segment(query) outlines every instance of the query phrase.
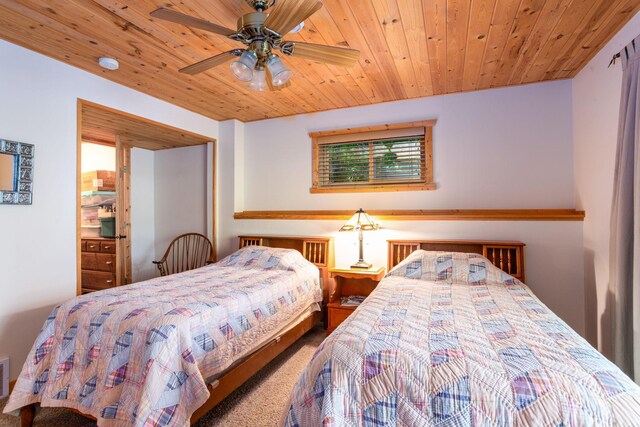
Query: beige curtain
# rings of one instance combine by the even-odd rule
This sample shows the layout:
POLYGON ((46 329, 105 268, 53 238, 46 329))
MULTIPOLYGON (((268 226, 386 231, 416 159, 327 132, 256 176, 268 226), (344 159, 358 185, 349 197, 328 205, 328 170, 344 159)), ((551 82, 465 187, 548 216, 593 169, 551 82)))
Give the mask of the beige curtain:
POLYGON ((614 362, 637 382, 640 380, 640 80, 640 36, 620 52, 623 66, 622 92, 617 147, 611 222, 610 269, 610 287, 614 362))

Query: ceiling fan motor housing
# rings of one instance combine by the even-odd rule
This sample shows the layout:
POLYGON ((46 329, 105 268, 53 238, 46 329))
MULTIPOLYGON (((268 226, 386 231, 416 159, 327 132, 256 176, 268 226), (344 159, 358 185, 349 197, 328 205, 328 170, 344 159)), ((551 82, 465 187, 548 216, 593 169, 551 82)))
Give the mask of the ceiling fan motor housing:
POLYGON ((245 14, 238 19, 237 24, 238 32, 242 34, 247 40, 251 40, 263 36, 263 25, 265 21, 267 15, 260 12, 255 12, 253 13, 245 14))

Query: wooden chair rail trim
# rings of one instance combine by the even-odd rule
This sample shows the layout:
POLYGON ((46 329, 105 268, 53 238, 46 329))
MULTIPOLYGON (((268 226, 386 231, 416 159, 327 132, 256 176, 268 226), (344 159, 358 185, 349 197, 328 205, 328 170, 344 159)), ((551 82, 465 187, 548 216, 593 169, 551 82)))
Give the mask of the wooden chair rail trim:
MULTIPOLYGON (((583 221, 585 217, 585 211, 572 209, 498 209, 494 210, 372 210, 367 213, 381 220, 394 221, 429 221, 533 221, 583 221)), ((353 215, 353 211, 333 210, 298 210, 274 211, 244 211, 234 213, 234 219, 245 220, 347 220, 353 215)))

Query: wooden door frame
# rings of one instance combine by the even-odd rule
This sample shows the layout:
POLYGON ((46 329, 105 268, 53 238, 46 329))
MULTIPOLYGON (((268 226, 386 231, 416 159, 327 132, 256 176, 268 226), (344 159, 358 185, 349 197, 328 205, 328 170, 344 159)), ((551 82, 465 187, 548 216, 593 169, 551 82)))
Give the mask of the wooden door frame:
POLYGON ((120 137, 116 134, 116 218, 115 222, 116 238, 116 286, 126 285, 132 283, 131 225, 131 199, 130 195, 131 173, 131 146, 120 141, 120 137))
MULTIPOLYGON (((78 98, 77 101, 76 174, 76 273, 77 277, 76 282, 76 295, 82 294, 81 287, 81 211, 82 165, 83 121, 82 116, 83 104, 100 109, 107 113, 118 114, 155 126, 174 131, 178 128, 128 113, 78 98)), ((195 145, 212 144, 212 172, 211 177, 212 199, 211 216, 212 220, 211 239, 213 247, 213 259, 217 260, 217 190, 217 181, 216 177, 217 173, 217 140, 185 130, 184 133, 188 136, 192 135, 208 141, 207 143, 199 143, 195 145)), ((86 141, 89 143, 96 143, 98 142, 86 141)))

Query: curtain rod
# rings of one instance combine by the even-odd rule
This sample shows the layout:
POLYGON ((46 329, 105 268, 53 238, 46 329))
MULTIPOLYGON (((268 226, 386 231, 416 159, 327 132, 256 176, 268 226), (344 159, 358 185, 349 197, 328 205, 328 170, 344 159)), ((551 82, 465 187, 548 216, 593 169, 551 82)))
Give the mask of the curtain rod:
MULTIPOLYGON (((624 50, 626 59, 628 60, 629 56, 628 51, 628 44, 624 49, 617 53, 613 55, 613 56, 608 66, 608 69, 611 65, 615 64, 615 61, 619 58, 621 58, 621 54, 624 50)), ((631 41, 634 50, 635 52, 635 39, 631 41)))

